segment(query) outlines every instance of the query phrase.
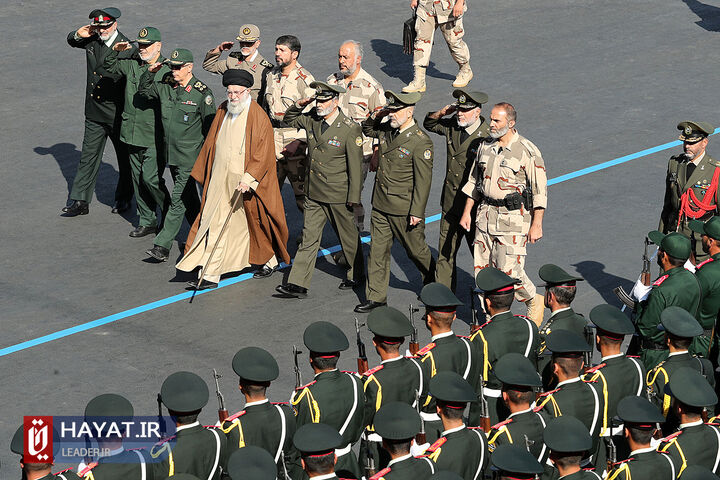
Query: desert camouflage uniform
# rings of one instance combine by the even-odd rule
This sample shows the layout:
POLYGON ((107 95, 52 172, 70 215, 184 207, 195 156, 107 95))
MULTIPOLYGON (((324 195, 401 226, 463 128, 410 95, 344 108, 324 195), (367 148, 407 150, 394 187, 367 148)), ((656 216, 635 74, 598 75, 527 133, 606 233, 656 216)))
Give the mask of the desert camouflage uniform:
MULTIPOLYGON (((464 33, 463 20, 462 16, 456 18, 451 14, 456 0, 419 0, 415 27, 417 35, 414 48, 413 66, 427 67, 429 63, 435 30, 438 26, 449 48, 452 58, 460 65, 468 64, 470 57, 469 48, 463 39, 464 33)), ((464 5, 463 14, 467 9, 467 4, 464 5)))

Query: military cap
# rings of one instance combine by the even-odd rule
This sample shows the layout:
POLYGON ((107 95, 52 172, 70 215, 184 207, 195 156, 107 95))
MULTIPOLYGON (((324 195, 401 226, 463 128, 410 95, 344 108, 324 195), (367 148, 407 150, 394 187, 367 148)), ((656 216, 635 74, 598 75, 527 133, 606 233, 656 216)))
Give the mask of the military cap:
POLYGON ((718 400, 717 395, 704 376, 698 371, 689 367, 683 367, 678 369, 672 374, 666 387, 667 393, 675 398, 684 404, 694 407, 706 407, 715 405, 718 400))
MULTIPOLYGON (((12 452, 22 456, 24 453, 24 426, 22 423, 16 431, 12 438, 10 448, 12 452)), ((60 451, 61 445, 61 438, 58 431, 53 426, 52 430, 53 440, 53 451, 55 455, 60 451)), ((52 463, 53 459, 49 458, 45 461, 37 461, 40 459, 32 459, 36 461, 29 461, 26 463, 52 463)))
POLYGON ((543 439, 545 444, 553 451, 562 453, 579 452, 590 450, 592 446, 592 440, 587 427, 580 420, 573 416, 565 415, 549 420, 543 432, 543 439))
POLYGON ((341 446, 342 440, 342 436, 332 427, 326 424, 320 423, 310 423, 302 426, 297 430, 293 438, 293 444, 301 453, 315 453, 330 452, 341 446))
POLYGON ((408 404, 400 402, 389 402, 381 407, 374 416, 373 423, 377 434, 384 438, 395 440, 409 439, 415 436, 421 429, 421 419, 417 411, 408 404))
POLYGON ((544 287, 561 286, 575 286, 577 281, 584 281, 583 278, 571 275, 558 266, 551 264, 545 264, 539 268, 539 275, 542 280, 545 281, 544 287))
POLYGON ((655 428, 655 424, 664 422, 665 418, 655 405, 645 398, 638 396, 631 395, 625 397, 618 402, 617 414, 625 423, 634 428, 655 428))
POLYGON ((438 470, 430 476, 430 480, 462 480, 461 476, 454 472, 446 470, 438 470))
POLYGON ((173 66, 179 66, 184 65, 188 63, 193 63, 193 56, 191 51, 183 48, 179 48, 174 50, 168 59, 163 62, 173 66))
POLYGON ((457 309, 456 307, 463 304, 448 287, 443 284, 436 282, 427 284, 423 287, 419 296, 420 299, 426 307, 432 310, 453 311, 457 309))
POLYGON ((260 39, 260 30, 256 25, 252 24, 245 24, 240 27, 238 35, 236 39, 241 42, 254 42, 260 39))
POLYGON ((404 93, 402 92, 398 93, 388 90, 386 92, 385 90, 386 104, 385 108, 391 110, 398 110, 406 107, 415 105, 419 101, 422 96, 422 94, 418 92, 404 93))
POLYGON ((491 457, 491 462, 493 469, 512 474, 516 478, 530 478, 534 479, 536 474, 543 473, 543 467, 533 455, 524 448, 513 444, 503 444, 496 447, 491 457))
POLYGON ((229 69, 224 72, 222 76, 222 84, 226 87, 232 85, 236 85, 245 87, 249 88, 253 86, 254 82, 254 78, 247 70, 235 69, 229 69))
POLYGON ((520 353, 512 352, 504 355, 497 361, 493 370, 497 378, 505 385, 510 385, 528 387, 539 387, 543 385, 539 375, 529 359, 520 353))
POLYGON ((231 453, 228 461, 227 470, 232 480, 275 480, 277 476, 277 466, 273 458, 269 452, 260 447, 252 445, 248 445, 231 453))
POLYGON ((714 128, 708 122, 702 122, 684 121, 677 124, 677 129, 681 131, 679 138, 679 140, 689 142, 696 142, 701 140, 712 134, 714 132, 714 128))
POLYGON ((96 9, 92 10, 88 17, 92 20, 91 25, 94 26, 109 26, 113 24, 121 15, 120 10, 114 7, 106 7, 108 8, 96 9))
POLYGON ((149 45, 161 41, 161 36, 160 32, 156 27, 148 26, 141 29, 138 34, 136 41, 140 44, 149 45))
POLYGON ((650 231, 648 236, 652 242, 659 246, 659 248, 672 257, 682 260, 686 260, 690 257, 691 245, 689 238, 678 232, 672 232, 666 235, 665 235, 658 231, 650 231))
POLYGON ((616 337, 634 333, 635 327, 627 316, 617 308, 611 305, 605 304, 595 306, 590 312, 589 317, 593 324, 599 329, 598 334, 613 336, 608 334, 615 334, 616 337))
POLYGON ((129 400, 122 396, 117 394, 108 393, 99 395, 89 401, 85 409, 85 417, 134 417, 134 412, 133 407, 129 400))
POLYGON ((493 267, 486 267, 479 271, 476 276, 476 286, 483 291, 490 293, 500 293, 513 291, 516 284, 520 283, 520 281, 509 276, 503 272, 493 267))
POLYGON ((554 330, 546 337, 546 343, 547 349, 557 356, 578 356, 585 352, 591 351, 591 347, 587 343, 583 337, 576 333, 568 330, 560 329, 554 330))
POLYGON ((305 329, 303 337, 304 344, 310 351, 318 353, 327 353, 343 351, 349 348, 349 343, 347 338, 343 332, 335 325, 326 321, 318 321, 311 324, 305 329))
POLYGON ((678 306, 669 306, 662 311, 660 315, 661 324, 656 327, 660 330, 664 330, 677 337, 692 338, 697 336, 703 333, 703 329, 694 317, 690 313, 678 306))
POLYGON ((383 337, 398 338, 410 335, 413 331, 413 327, 407 316, 395 308, 387 306, 382 306, 375 309, 368 315, 367 322, 368 329, 376 335, 383 337))
POLYGON ((206 383, 201 377, 191 372, 181 371, 172 374, 166 378, 162 385, 160 393, 162 403, 170 410, 177 412, 191 412, 202 409, 207 403, 209 398, 209 391, 206 383))
POLYGON ((253 382, 269 382, 278 378, 279 374, 279 368, 277 362, 271 354, 262 348, 256 347, 247 347, 238 351, 234 356, 232 362, 233 371, 241 378, 253 382))
POLYGON ((333 98, 337 96, 342 93, 346 92, 345 88, 339 85, 332 85, 325 82, 319 81, 314 81, 309 84, 310 88, 314 88, 316 92, 315 97, 316 100, 325 101, 333 98))
POLYGON ((694 465, 689 465, 684 469, 682 474, 680 478, 683 480, 720 480, 720 477, 716 476, 712 471, 705 467, 701 465, 696 464, 694 465))
POLYGON ((694 231, 703 235, 706 235, 711 238, 716 240, 720 240, 720 216, 714 216, 704 222, 693 219, 689 221, 689 227, 694 231))
POLYGON ((460 403, 474 402, 478 400, 476 393, 467 381, 457 373, 450 371, 443 371, 438 373, 429 380, 429 393, 437 399, 445 402, 460 403))
POLYGON ((488 102, 488 96, 486 93, 474 91, 469 91, 461 89, 457 89, 453 91, 453 97, 457 99, 456 106, 460 109, 472 109, 480 106, 488 102))

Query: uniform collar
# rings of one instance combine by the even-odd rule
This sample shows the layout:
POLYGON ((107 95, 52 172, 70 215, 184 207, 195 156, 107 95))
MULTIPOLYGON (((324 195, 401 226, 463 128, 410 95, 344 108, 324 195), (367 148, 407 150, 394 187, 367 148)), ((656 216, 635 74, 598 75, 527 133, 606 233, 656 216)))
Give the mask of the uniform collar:
POLYGON ((387 467, 389 467, 396 463, 406 460, 412 457, 412 454, 410 453, 406 454, 408 455, 404 455, 400 457, 399 457, 388 462, 387 467))
POLYGON ((464 425, 447 430, 443 431, 441 434, 441 436, 446 436, 446 435, 460 431, 466 428, 466 425, 462 424, 464 425))
POLYGON ((333 473, 316 476, 310 477, 313 480, 325 480, 329 479, 336 478, 336 474, 334 471, 333 473))
POLYGON ((176 432, 179 432, 183 430, 192 428, 198 426, 200 426, 200 422, 198 421, 193 422, 193 423, 176 427, 176 432))
POLYGON ((516 142, 519 140, 519 135, 516 130, 511 137, 510 141, 509 141, 507 146, 502 146, 497 138, 495 139, 492 146, 495 152, 498 152, 502 148, 503 150, 512 151, 516 142))
POLYGON ((269 401, 266 397, 266 399, 258 401, 253 402, 249 402, 245 404, 245 408, 252 406, 259 405, 267 403, 269 403, 269 401))
POLYGON ((606 356, 601 358, 601 362, 603 362, 610 359, 617 358, 625 356, 625 354, 621 353, 617 354, 615 354, 606 356))
POLYGON ((560 313, 563 312, 570 310, 571 310, 572 307, 566 307, 554 311, 552 312, 549 318, 551 318, 560 313))
POLYGON ((259 53, 257 49, 256 49, 254 53, 249 57, 245 57, 244 59, 246 62, 250 62, 254 61, 257 57, 259 53))
POLYGON ((431 341, 435 341, 442 338, 449 337, 455 334, 454 333, 451 329, 451 331, 447 332, 440 333, 431 337, 431 341))
POLYGON ((569 384, 574 383, 581 381, 581 379, 578 375, 578 377, 572 378, 564 381, 557 384, 557 388, 561 387, 561 386, 569 384))
POLYGON ((689 352, 688 350, 684 350, 684 351, 673 352, 669 353, 669 355, 667 356, 671 357, 680 355, 689 354, 689 352))
POLYGON ((499 316, 508 314, 512 315, 512 312, 509 310, 505 310, 507 311, 500 312, 493 315, 489 317, 489 320, 492 320, 499 316))
POLYGON ((397 361, 403 359, 404 357, 400 355, 401 356, 395 357, 381 361, 381 364, 384 364, 397 361))
POLYGON ((414 118, 413 118, 409 124, 409 125, 404 128, 402 128, 398 130, 398 134, 400 134, 410 129, 416 125, 414 118))
POLYGON ((112 36, 106 41, 104 41, 104 42, 107 47, 111 47, 113 43, 118 36, 118 30, 116 29, 112 36))
POLYGON ((315 374, 314 377, 316 379, 321 375, 327 373, 338 372, 338 370, 336 367, 335 369, 321 372, 315 374))
POLYGON ((323 118, 323 122, 324 122, 329 125, 332 125, 335 120, 339 117, 340 111, 339 107, 333 112, 335 113, 331 114, 329 118, 323 118))
POLYGON ((530 407, 530 408, 510 414, 507 418, 510 418, 514 416, 520 415, 526 413, 528 413, 532 411, 532 407, 530 407))
POLYGON ((655 448, 651 447, 643 448, 635 450, 630 453, 630 456, 632 456, 636 454, 648 453, 656 451, 655 450, 655 448))
POLYGON ((482 124, 483 120, 482 116, 479 116, 477 120, 475 122, 468 126, 464 128, 464 129, 468 135, 472 136, 477 130, 480 126, 482 124))
POLYGON ((110 451, 103 455, 101 456, 104 457, 109 457, 121 454, 124 450, 124 447, 122 446, 118 448, 110 451))
POLYGON ((681 429, 681 430, 685 428, 697 426, 701 425, 704 423, 702 420, 703 419, 688 423, 680 424, 679 429, 681 429))

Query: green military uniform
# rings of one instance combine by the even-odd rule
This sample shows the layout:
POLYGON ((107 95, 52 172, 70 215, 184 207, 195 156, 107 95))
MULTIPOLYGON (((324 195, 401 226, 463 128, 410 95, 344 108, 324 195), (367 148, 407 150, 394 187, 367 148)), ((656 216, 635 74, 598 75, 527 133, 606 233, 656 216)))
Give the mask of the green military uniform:
POLYGON ((491 458, 491 462, 493 469, 498 471, 500 478, 507 477, 519 480, 535 480, 538 474, 543 473, 543 467, 533 455, 524 448, 517 445, 501 445, 496 448, 491 458))
MULTIPOLYGON (((456 291, 457 274, 455 268, 455 259, 461 243, 465 240, 471 250, 475 236, 474 228, 475 224, 474 215, 470 232, 465 231, 459 224, 466 202, 466 196, 462 194, 458 195, 460 189, 467 182, 469 173, 477 156, 478 145, 489 132, 489 126, 481 115, 475 123, 466 127, 458 126, 457 116, 445 118, 433 118, 431 113, 427 113, 422 126, 427 130, 444 136, 447 144, 447 157, 445 177, 441 194, 441 203, 442 213, 440 221, 440 232, 435 280, 456 291)), ((486 93, 467 91, 458 89, 453 92, 453 97, 457 98, 456 107, 463 110, 478 108, 488 100, 486 93)))
POLYGON ((276 480, 276 478, 287 478, 278 475, 275 463, 273 458, 267 451, 260 447, 250 445, 232 453, 229 458, 227 472, 232 480, 276 480))
MULTIPOLYGON (((588 452, 592 447, 593 441, 586 427, 581 421, 574 417, 567 415, 551 419, 543 433, 544 443, 552 453, 552 458, 557 460, 574 456, 579 452, 588 452)), ((600 476, 595 472, 581 469, 579 463, 573 466, 578 469, 576 472, 562 476, 561 479, 584 480, 600 480, 600 476)), ((553 474, 546 472, 545 479, 553 474)), ((559 471, 555 468, 554 473, 559 476, 559 471)), ((572 465, 566 465, 567 469, 572 465)), ((556 463, 554 459, 552 463, 556 463)))
MULTIPOLYGON (((391 247, 395 237, 399 240, 410 258, 423 276, 424 283, 432 282, 434 276, 435 262, 425 240, 424 216, 432 179, 433 144, 427 135, 414 122, 403 131, 391 127, 389 122, 383 123, 373 114, 362 123, 362 130, 367 137, 379 138, 379 162, 372 197, 371 234, 372 239, 368 264, 368 278, 366 294, 368 301, 386 303, 390 272, 391 247), (409 226, 409 215, 423 219, 414 227, 409 226)), ((387 108, 396 110, 415 105, 421 94, 396 94, 388 90, 385 94, 388 102, 387 108)))
MULTIPOLYGON (((703 251, 699 236, 695 235, 689 226, 689 219, 705 220, 719 213, 718 207, 719 203, 718 181, 720 177, 720 162, 713 160, 705 150, 699 159, 690 159, 684 154, 671 157, 668 164, 665 186, 664 202, 658 229, 663 233, 679 231, 693 241, 693 250, 696 261, 702 261, 707 258, 707 254, 703 251)), ((701 141, 714 132, 713 126, 705 122, 681 122, 676 127, 682 132, 679 138, 682 142, 695 143, 701 141)))
MULTIPOLYGON (((19 455, 20 455, 20 461, 23 461, 25 441, 24 434, 24 426, 22 423, 12 437, 10 444, 10 451, 19 455)), ((37 480, 79 480, 79 478, 70 468, 57 473, 51 473, 37 480)), ((53 427, 53 439, 53 450, 56 455, 61 447, 61 439, 57 430, 53 427)), ((24 471, 22 475, 23 480, 27 477, 24 471)), ((52 465, 51 463, 47 463, 48 467, 52 465)))
MULTIPOLYGON (((170 198, 162 176, 165 165, 162 142, 162 124, 160 118, 160 104, 156 101, 152 101, 138 94, 140 77, 150 66, 136 54, 129 58, 120 59, 118 51, 112 50, 105 57, 102 68, 108 72, 125 78, 125 97, 120 130, 120 139, 127 145, 140 227, 156 228, 158 224, 156 210, 159 205, 165 211, 170 198)), ((151 26, 140 30, 137 41, 142 44, 149 45, 161 41, 160 32, 151 26)), ((154 76, 153 81, 161 79, 171 71, 164 65, 154 76)), ((156 61, 161 64, 165 59, 160 55, 156 61)))
POLYGON ((416 480, 429 479, 432 474, 436 472, 437 468, 432 461, 425 457, 414 457, 408 453, 408 454, 390 461, 387 466, 369 478, 372 480, 416 480))
MULTIPOLYGON (((324 423, 311 423, 299 427, 293 439, 293 444, 303 457, 321 457, 328 456, 334 453, 337 454, 337 449, 343 444, 343 437, 332 427, 324 423)), ((338 478, 335 472, 340 472, 344 475, 355 473, 344 470, 337 457, 338 462, 334 465, 334 472, 331 474, 324 474, 321 478, 328 480, 337 480, 338 478)), ((361 478, 352 476, 352 478, 361 478)))
MULTIPOLYGON (((716 253, 697 265, 695 275, 698 281, 702 295, 697 317, 699 322, 703 329, 703 334, 694 338, 693 343, 689 349, 691 353, 710 358, 714 366, 718 366, 718 359, 717 348, 713 349, 711 343, 715 343, 711 337, 717 338, 717 333, 713 334, 720 310, 720 253, 716 253)), ((720 240, 720 217, 712 217, 704 223, 693 220, 689 225, 692 230, 702 235, 706 235, 713 240, 720 240)))
MULTIPOLYGON (((152 71, 146 70, 140 78, 139 94, 149 99, 159 99, 163 126, 165 154, 174 183, 170 199, 170 206, 164 220, 164 224, 154 241, 154 245, 169 250, 182 225, 183 214, 191 226, 199 213, 200 203, 194 181, 190 181, 190 174, 215 114, 215 106, 212 91, 193 75, 185 87, 175 83, 170 72, 156 82, 152 71)), ((173 66, 180 66, 193 61, 191 52, 184 49, 177 49, 166 62, 173 66)))

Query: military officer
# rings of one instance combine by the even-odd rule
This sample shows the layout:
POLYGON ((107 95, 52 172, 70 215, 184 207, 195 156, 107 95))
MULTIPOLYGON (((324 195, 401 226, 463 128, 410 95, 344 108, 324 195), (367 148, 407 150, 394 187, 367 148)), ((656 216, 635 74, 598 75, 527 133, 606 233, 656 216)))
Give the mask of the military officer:
MULTIPOLYGON (((20 455, 20 464, 23 480, 79 480, 79 478, 70 468, 54 474, 51 471, 53 464, 54 458, 46 462, 37 462, 37 458, 33 459, 25 455, 24 425, 20 425, 12 437, 10 446, 11 452, 20 455), (30 460, 36 460, 31 462, 30 460)), ((61 439, 57 430, 53 428, 52 436, 54 454, 57 455, 61 447, 61 439)))
POLYGON ((559 477, 566 480, 600 480, 600 476, 593 471, 583 470, 581 466, 581 461, 592 447, 593 441, 585 425, 575 417, 567 415, 550 420, 543 433, 543 437, 545 444, 550 451, 549 460, 554 466, 559 477))
POLYGON ((305 298, 311 281, 325 224, 329 220, 339 240, 347 263, 350 267, 338 288, 342 290, 349 290, 360 286, 364 277, 364 259, 358 230, 354 223, 351 208, 360 202, 362 151, 362 135, 360 126, 345 115, 338 107, 338 95, 344 91, 343 87, 322 82, 313 82, 309 85, 317 90, 314 96, 301 99, 287 109, 284 118, 288 126, 304 130, 307 135, 309 164, 305 181, 304 220, 302 241, 295 256, 287 283, 276 287, 277 291, 287 297, 305 298), (302 109, 315 100, 316 105, 309 113, 302 113, 302 109))
POLYGON ((102 67, 104 59, 116 43, 130 41, 118 29, 117 19, 122 15, 119 9, 112 7, 103 9, 95 9, 90 14, 91 23, 69 33, 66 40, 71 47, 84 49, 86 53, 87 69, 87 78, 85 102, 85 122, 82 152, 70 194, 71 204, 63 208, 64 216, 71 217, 87 214, 94 190, 106 142, 109 136, 116 153, 119 176, 112 213, 121 213, 129 209, 132 198, 132 186, 127 149, 120 139, 120 125, 123 108, 124 81, 121 76, 103 71, 102 67))
MULTIPOLYGON (((513 315, 511 311, 515 286, 519 281, 493 267, 487 267, 477 273, 476 284, 483 292, 484 309, 491 316, 469 339, 483 360, 481 373, 485 386, 483 393, 488 403, 491 424, 495 424, 506 417, 507 413, 501 401, 501 383, 496 377, 493 371, 496 361, 507 353, 513 352, 521 354, 535 363, 539 339, 536 325, 524 317, 513 315)), ((474 416, 471 408, 471 424, 474 416)))
POLYGON ((349 348, 348 339, 338 327, 331 323, 323 321, 311 323, 305 330, 302 340, 309 351, 310 363, 315 373, 315 377, 313 381, 296 389, 291 396, 291 403, 295 411, 299 435, 301 427, 308 424, 321 422, 330 426, 342 435, 342 444, 336 447, 336 453, 338 458, 337 469, 350 471, 356 478, 360 478, 360 471, 355 453, 351 450, 352 444, 358 441, 363 430, 364 403, 362 386, 359 378, 352 374, 339 371, 336 366, 341 352, 349 348))
POLYGON ((275 153, 278 161, 277 168, 278 178, 281 188, 287 178, 293 189, 298 209, 302 213, 304 198, 304 187, 303 183, 306 177, 305 151, 307 146, 305 133, 302 129, 289 127, 284 120, 285 112, 296 100, 312 96, 316 92, 309 86, 315 79, 298 61, 301 45, 297 37, 290 35, 283 35, 275 41, 275 56, 276 66, 267 73, 265 97, 265 106, 274 129, 275 153))
POLYGON ((277 468, 273 458, 268 451, 260 447, 249 445, 247 447, 237 450, 230 455, 228 462, 228 474, 232 480, 276 480, 276 478, 285 478, 278 475, 277 468))
POLYGON ((679 139, 683 142, 683 154, 669 158, 666 178, 664 202, 658 229, 661 233, 679 232, 690 238, 693 244, 694 263, 702 261, 707 258, 707 254, 703 252, 700 240, 689 227, 689 220, 694 219, 705 220, 718 213, 718 182, 720 178, 720 164, 705 151, 709 141, 708 136, 714 132, 713 126, 705 122, 683 121, 676 126, 681 132, 679 139))
POLYGON ((539 474, 543 472, 543 466, 525 448, 515 445, 499 445, 493 453, 491 459, 492 469, 498 472, 498 476, 499 480, 535 480, 539 474))
POLYGON ((368 265, 368 278, 366 292, 367 300, 354 308, 357 313, 366 313, 375 308, 386 304, 390 272, 391 247, 395 238, 400 241, 408 255, 422 275, 424 284, 430 283, 434 279, 435 261, 425 240, 424 216, 432 178, 433 145, 427 134, 420 129, 413 117, 415 105, 421 97, 419 93, 405 94, 388 91, 384 93, 388 103, 385 108, 370 115, 362 124, 364 135, 379 139, 379 164, 372 196, 371 244, 368 265))
POLYGON ((292 438, 295 432, 295 423, 294 412, 287 403, 270 403, 266 395, 267 387, 279 376, 279 368, 277 362, 270 353, 260 347, 245 347, 236 353, 232 361, 232 366, 239 379, 239 388, 245 398, 245 405, 244 409, 230 416, 222 423, 221 427, 227 438, 228 453, 232 453, 247 446, 258 446, 270 453, 277 467, 275 472, 280 479, 285 471, 300 474, 299 458, 292 445, 292 438))
POLYGON ((161 109, 164 138, 165 153, 174 184, 170 199, 170 205, 163 223, 163 227, 155 238, 153 248, 146 252, 150 257, 162 262, 168 259, 171 246, 182 225, 183 214, 191 226, 200 211, 200 202, 194 180, 190 179, 190 174, 215 114, 215 106, 212 91, 192 74, 193 64, 193 55, 188 49, 176 49, 165 62, 170 66, 171 72, 164 75, 159 81, 154 77, 163 65, 155 62, 140 76, 139 94, 148 99, 159 100, 161 109))
POLYGON ((308 477, 320 480, 338 480, 337 472, 345 477, 352 472, 344 470, 337 457, 336 451, 344 442, 342 436, 332 427, 324 423, 311 423, 300 427, 293 438, 294 447, 301 453, 302 465, 308 477))
POLYGON ((253 76, 253 84, 250 88, 250 94, 253 100, 264 106, 267 74, 274 67, 258 51, 261 42, 259 28, 253 24, 243 24, 240 29, 236 39, 240 48, 236 51, 229 53, 227 59, 220 60, 223 51, 229 51, 233 46, 234 42, 230 41, 223 42, 213 49, 207 52, 202 67, 210 73, 221 75, 228 69, 238 69, 248 71, 253 76))
POLYGON ((429 385, 430 394, 436 399, 436 410, 442 421, 443 429, 441 436, 426 450, 425 455, 436 463, 436 469, 453 471, 459 475, 465 480, 475 480, 482 479, 489 460, 487 439, 485 434, 482 430, 474 428, 468 428, 463 421, 463 413, 468 403, 477 402, 478 397, 470 383, 455 372, 449 371, 440 372, 431 379, 429 385))
POLYGON ((212 427, 203 427, 197 419, 202 409, 208 403, 209 393, 207 385, 202 378, 192 372, 180 371, 169 375, 161 386, 160 399, 176 423, 176 435, 159 443, 151 449, 150 454, 156 461, 152 465, 154 478, 161 479, 181 473, 188 473, 204 479, 219 480, 223 469, 227 466, 227 454, 226 437, 220 430, 212 427))
POLYGON ((660 277, 653 282, 652 289, 647 297, 638 304, 635 321, 640 338, 640 356, 647 370, 656 366, 667 354, 667 348, 663 340, 663 332, 656 328, 660 323, 660 313, 669 306, 678 306, 688 311, 694 316, 698 309, 701 296, 699 283, 693 274, 683 267, 691 253, 690 241, 684 235, 675 232, 665 235, 657 231, 652 231, 647 236, 659 247, 657 255, 657 261, 663 273, 660 277))
POLYGON ((703 334, 695 338, 689 352, 710 358, 714 366, 718 365, 718 354, 711 355, 713 338, 718 336, 714 332, 720 308, 720 260, 720 221, 720 217, 715 216, 704 222, 693 220, 689 222, 690 228, 700 235, 703 251, 709 255, 707 259, 697 264, 695 274, 699 284, 702 295, 697 317, 703 329, 703 334))
MULTIPOLYGON (((461 89, 457 89, 452 92, 457 102, 447 105, 438 111, 427 113, 422 126, 427 130, 444 136, 447 146, 447 157, 445 177, 441 194, 442 215, 440 222, 440 235, 435 280, 446 285, 456 292, 457 275, 455 267, 455 259, 461 243, 465 240, 472 251, 474 238, 474 222, 470 232, 460 228, 459 221, 465 206, 465 195, 459 194, 459 190, 467 182, 470 170, 475 160, 480 141, 489 134, 488 124, 481 115, 482 104, 487 103, 488 97, 486 93, 461 89)), ((474 219, 475 210, 471 214, 474 219)))
MULTIPOLYGON (((130 232, 130 237, 137 238, 157 233, 158 223, 156 212, 158 205, 165 212, 169 203, 169 194, 162 176, 165 166, 165 160, 162 141, 162 131, 159 102, 155 100, 151 101, 138 93, 140 77, 153 63, 163 63, 165 59, 161 53, 162 44, 160 31, 154 27, 149 26, 141 29, 137 36, 138 50, 131 58, 119 59, 120 52, 125 52, 132 48, 129 42, 117 42, 105 57, 102 68, 113 75, 118 75, 125 79, 125 96, 120 133, 120 140, 126 144, 128 150, 139 223, 136 229, 130 232)), ((154 79, 160 80, 171 71, 168 66, 164 65, 154 74, 154 79)))
POLYGON ((671 458, 667 455, 656 451, 651 445, 651 441, 659 423, 663 422, 664 418, 657 408, 646 399, 639 396, 629 396, 622 399, 618 405, 618 415, 624 423, 624 434, 631 452, 627 460, 616 463, 614 468, 606 475, 607 480, 621 480, 642 479, 665 480, 675 479, 677 475, 677 470, 671 458))
POLYGON ((668 386, 673 399, 672 407, 680 423, 679 430, 663 439, 658 447, 659 451, 668 453, 674 462, 679 476, 681 476, 688 465, 698 464, 708 468, 717 474, 720 469, 720 430, 718 426, 703 423, 702 415, 706 408, 712 408, 717 402, 718 398, 713 389, 699 372, 692 368, 684 367, 675 371, 671 377, 668 386))

